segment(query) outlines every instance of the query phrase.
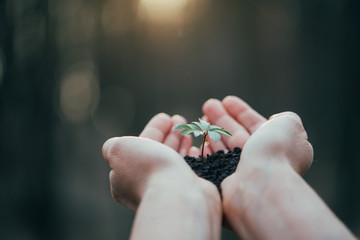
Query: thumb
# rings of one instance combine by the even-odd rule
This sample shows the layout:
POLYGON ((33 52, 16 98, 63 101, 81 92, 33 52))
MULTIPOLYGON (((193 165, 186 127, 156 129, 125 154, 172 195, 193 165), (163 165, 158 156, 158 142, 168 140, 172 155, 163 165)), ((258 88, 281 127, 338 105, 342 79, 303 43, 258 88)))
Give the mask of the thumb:
POLYGON ((296 160, 291 162, 292 166, 298 173, 302 175, 308 170, 312 163, 313 159, 313 150, 312 146, 308 140, 308 136, 306 132, 301 119, 300 116, 293 112, 281 112, 283 113, 276 114, 270 117, 267 124, 271 124, 271 129, 274 135, 280 133, 286 142, 288 148, 287 152, 290 158, 296 160))

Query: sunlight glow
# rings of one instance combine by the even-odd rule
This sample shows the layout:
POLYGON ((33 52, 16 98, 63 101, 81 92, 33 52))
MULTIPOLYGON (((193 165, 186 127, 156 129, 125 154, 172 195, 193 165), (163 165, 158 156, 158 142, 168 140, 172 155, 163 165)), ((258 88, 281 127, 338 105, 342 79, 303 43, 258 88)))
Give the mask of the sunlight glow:
POLYGON ((140 0, 139 8, 139 12, 140 16, 150 21, 157 22, 175 22, 180 19, 183 11, 186 6, 187 6, 188 0, 140 0))
POLYGON ((99 91, 97 83, 97 80, 91 72, 86 70, 78 70, 67 74, 62 78, 60 89, 60 104, 63 115, 68 121, 73 122, 80 122, 86 119, 94 108, 96 108, 98 101, 99 95, 99 91))

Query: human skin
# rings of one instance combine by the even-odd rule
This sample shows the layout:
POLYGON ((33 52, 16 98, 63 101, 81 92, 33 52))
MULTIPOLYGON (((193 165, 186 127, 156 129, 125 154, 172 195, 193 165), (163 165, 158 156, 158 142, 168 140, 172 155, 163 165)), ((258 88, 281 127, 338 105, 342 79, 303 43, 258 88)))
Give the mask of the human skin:
POLYGON ((174 125, 186 122, 184 118, 178 115, 171 117, 162 113, 152 118, 139 137, 122 137, 109 139, 103 146, 103 156, 110 166, 110 180, 111 192, 114 199, 136 212, 130 239, 202 239, 206 240, 211 239, 215 240, 220 239, 221 231, 221 201, 216 187, 211 183, 198 177, 184 161, 183 156, 192 152, 190 136, 179 136, 171 130, 174 125))
POLYGON ((104 158, 108 161, 112 170, 110 174, 111 191, 114 198, 129 208, 136 210, 136 215, 131 235, 131 239, 219 239, 222 213, 226 224, 241 238, 248 239, 356 239, 345 226, 341 223, 315 192, 311 189, 301 177, 311 165, 313 153, 300 119, 296 114, 288 112, 275 115, 267 120, 255 111, 239 98, 231 96, 222 101, 211 99, 203 105, 204 118, 213 124, 221 126, 232 133, 234 137, 223 136, 222 140, 216 143, 210 140, 204 150, 209 153, 237 146, 243 148, 240 162, 236 171, 222 182, 223 201, 221 203, 216 188, 210 183, 197 177, 183 161, 182 155, 199 155, 199 148, 191 147, 191 141, 188 137, 178 136, 170 130, 176 123, 185 123, 184 119, 178 116, 170 117, 165 114, 156 115, 145 128, 139 138, 131 137, 113 138, 105 143, 103 149, 104 158))
POLYGON ((303 179, 300 175, 304 174, 311 165, 313 157, 313 151, 299 116, 291 112, 286 112, 275 115, 267 120, 255 111, 242 100, 234 96, 229 96, 221 101, 214 99, 208 100, 203 106, 203 111, 205 115, 205 119, 216 125, 223 127, 232 133, 233 137, 224 136, 221 141, 215 143, 210 140, 207 151, 211 153, 227 148, 232 149, 237 146, 242 148, 241 159, 235 172, 223 181, 221 185, 223 198, 222 205, 225 222, 241 239, 356 239, 344 225, 331 211, 316 193, 303 179))

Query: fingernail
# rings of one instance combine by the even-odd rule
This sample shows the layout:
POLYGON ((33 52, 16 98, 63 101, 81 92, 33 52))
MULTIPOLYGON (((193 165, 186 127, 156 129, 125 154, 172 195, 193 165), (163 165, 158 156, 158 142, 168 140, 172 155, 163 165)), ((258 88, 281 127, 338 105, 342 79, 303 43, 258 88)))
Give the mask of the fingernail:
POLYGON ((223 103, 224 102, 229 100, 234 97, 231 95, 229 95, 227 96, 223 99, 223 103))
POLYGON ((179 118, 183 118, 181 115, 177 114, 175 114, 175 116, 174 114, 172 118, 174 119, 179 118))
POLYGON ((212 102, 218 100, 214 98, 211 98, 206 101, 207 102, 212 102))
POLYGON ((163 112, 159 113, 158 112, 157 116, 163 116, 168 118, 171 117, 167 114, 163 112))

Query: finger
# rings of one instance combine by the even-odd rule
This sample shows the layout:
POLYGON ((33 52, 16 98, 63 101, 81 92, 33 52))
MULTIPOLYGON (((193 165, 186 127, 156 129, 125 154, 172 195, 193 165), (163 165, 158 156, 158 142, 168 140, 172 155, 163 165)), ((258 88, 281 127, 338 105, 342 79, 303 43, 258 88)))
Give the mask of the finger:
POLYGON ((172 125, 172 121, 170 116, 164 113, 159 113, 152 118, 145 127, 141 134, 140 133, 140 137, 148 138, 159 142, 163 142, 164 139, 170 130, 172 125))
MULTIPOLYGON (((178 151, 180 144, 183 138, 183 136, 176 134, 180 131, 174 131, 170 130, 170 131, 166 137, 165 136, 164 144, 172 148, 176 151, 178 151)), ((179 115, 174 115, 171 119, 172 122, 171 129, 176 125, 181 123, 184 124, 186 123, 186 119, 179 115)))
POLYGON ((299 115, 295 113, 290 111, 285 111, 287 112, 283 112, 276 114, 272 115, 269 119, 269 121, 273 121, 275 119, 280 119, 278 118, 287 119, 291 118, 289 119, 295 120, 297 126, 300 131, 304 136, 305 139, 308 140, 308 137, 303 125, 302 121, 299 115))
POLYGON ((187 155, 189 155, 189 150, 192 144, 192 140, 191 136, 184 136, 180 144, 179 151, 178 151, 181 156, 184 157, 187 155))
POLYGON ((194 146, 192 146, 189 150, 189 156, 195 157, 195 158, 199 157, 200 153, 200 149, 194 146))
POLYGON ((233 149, 236 147, 244 148, 243 147, 245 143, 250 136, 250 135, 246 129, 229 115, 219 100, 215 99, 210 99, 204 103, 203 108, 204 113, 212 123, 218 126, 223 128, 228 131, 232 134, 232 136, 222 135, 223 142, 228 148, 233 149))
POLYGON ((119 138, 112 138, 106 141, 103 146, 103 153, 104 157, 108 162, 112 170, 110 173, 110 182, 112 189, 112 193, 116 200, 121 202, 126 206, 132 209, 137 206, 146 185, 148 177, 154 173, 155 169, 166 168, 171 166, 167 164, 176 164, 172 166, 177 168, 182 166, 185 167, 186 165, 185 161, 181 161, 181 157, 175 151, 161 143, 152 140, 139 137, 121 137, 119 138))
MULTIPOLYGON (((222 140, 217 141, 216 144, 209 136, 207 139, 210 145, 210 147, 213 153, 215 153, 220 150, 224 150, 222 151, 226 152, 228 151, 226 146, 225 145, 222 140)), ((204 115, 201 119, 212 124, 209 120, 209 118, 208 117, 204 115)))
POLYGON ((111 168, 112 160, 115 157, 117 157, 117 149, 116 149, 112 146, 118 146, 114 144, 120 138, 116 137, 115 138, 111 138, 109 139, 103 144, 102 149, 102 154, 104 159, 109 163, 109 164, 111 168), (114 149, 116 150, 113 150, 114 149))
POLYGON ((270 125, 270 131, 274 131, 269 135, 275 136, 280 134, 280 136, 282 135, 286 140, 291 141, 290 143, 295 150, 291 150, 289 154, 291 159, 299 159, 290 162, 295 171, 302 175, 308 170, 312 163, 313 159, 313 148, 308 140, 308 136, 305 130, 300 117, 296 113, 290 112, 284 112, 271 116, 264 126, 265 127, 270 125))
POLYGON ((311 143, 307 141, 306 141, 304 145, 305 145, 301 153, 302 154, 301 159, 305 159, 303 162, 303 164, 299 165, 298 169, 294 169, 301 175, 304 175, 311 166, 313 162, 314 154, 313 148, 311 143))
POLYGON ((269 119, 270 120, 280 117, 287 116, 293 118, 297 121, 301 123, 302 125, 302 121, 299 115, 293 112, 289 111, 284 111, 286 112, 282 112, 277 114, 272 115, 269 119))
POLYGON ((259 128, 262 124, 266 122, 266 120, 263 116, 258 113, 253 109, 245 102, 241 99, 235 96, 227 96, 222 100, 222 104, 227 112, 236 120, 251 134, 255 132, 255 130, 259 128))
POLYGON ((208 138, 208 141, 211 149, 213 153, 217 153, 216 152, 221 150, 225 152, 226 153, 228 151, 226 146, 222 140, 220 140, 216 142, 210 138, 208 138))
POLYGON ((211 125, 211 123, 207 116, 205 114, 204 117, 203 115, 201 119, 205 121, 210 123, 211 125))

